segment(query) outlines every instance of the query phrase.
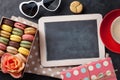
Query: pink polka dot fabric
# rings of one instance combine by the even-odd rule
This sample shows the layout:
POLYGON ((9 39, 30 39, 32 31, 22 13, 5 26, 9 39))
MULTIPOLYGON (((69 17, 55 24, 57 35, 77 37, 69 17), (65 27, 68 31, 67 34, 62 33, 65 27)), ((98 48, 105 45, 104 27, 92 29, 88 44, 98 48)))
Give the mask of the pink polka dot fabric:
POLYGON ((106 59, 97 60, 99 61, 92 62, 88 64, 80 66, 70 69, 66 71, 61 72, 61 74, 62 80, 117 80, 116 77, 112 63, 111 58, 104 58, 106 59))

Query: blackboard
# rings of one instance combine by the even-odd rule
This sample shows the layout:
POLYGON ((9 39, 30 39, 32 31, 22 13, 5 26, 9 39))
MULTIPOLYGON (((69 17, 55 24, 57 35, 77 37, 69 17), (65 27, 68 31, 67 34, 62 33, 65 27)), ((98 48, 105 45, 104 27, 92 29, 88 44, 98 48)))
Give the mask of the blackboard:
POLYGON ((91 14, 87 15, 83 15, 61 16, 48 17, 44 17, 39 20, 39 26, 40 44, 40 50, 41 64, 45 67, 59 66, 76 65, 87 63, 87 62, 97 60, 104 57, 105 51, 104 45, 102 43, 100 39, 99 32, 100 23, 102 20, 102 16, 99 14, 91 14))
POLYGON ((97 32, 97 24, 96 20, 85 20, 83 21, 74 21, 58 22, 53 22, 45 23, 46 42, 47 44, 47 60, 55 60, 72 59, 89 58, 91 58, 99 57, 98 41, 97 32))

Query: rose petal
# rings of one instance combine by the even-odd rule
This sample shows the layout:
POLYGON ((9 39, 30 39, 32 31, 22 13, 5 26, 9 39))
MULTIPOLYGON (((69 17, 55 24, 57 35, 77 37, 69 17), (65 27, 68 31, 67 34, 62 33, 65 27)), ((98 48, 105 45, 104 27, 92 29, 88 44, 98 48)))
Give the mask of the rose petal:
POLYGON ((25 66, 25 63, 22 63, 20 67, 19 65, 19 68, 17 72, 19 72, 23 70, 25 66))
POLYGON ((3 56, 1 58, 1 69, 3 73, 8 73, 7 69, 6 69, 4 61, 6 61, 7 60, 10 55, 11 57, 11 54, 7 53, 3 54, 3 56))
POLYGON ((10 73, 11 76, 15 78, 20 78, 22 76, 21 73, 10 73))

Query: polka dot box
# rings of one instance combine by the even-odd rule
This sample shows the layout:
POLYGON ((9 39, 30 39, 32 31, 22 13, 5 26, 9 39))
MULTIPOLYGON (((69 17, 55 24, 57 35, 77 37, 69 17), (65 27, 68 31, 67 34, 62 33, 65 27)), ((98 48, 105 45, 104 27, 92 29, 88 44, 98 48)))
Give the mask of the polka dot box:
POLYGON ((80 66, 70 69, 66 71, 61 72, 61 74, 62 80, 117 80, 116 77, 112 63, 111 58, 104 58, 106 59, 99 60, 95 62, 91 62, 91 63, 80 66))

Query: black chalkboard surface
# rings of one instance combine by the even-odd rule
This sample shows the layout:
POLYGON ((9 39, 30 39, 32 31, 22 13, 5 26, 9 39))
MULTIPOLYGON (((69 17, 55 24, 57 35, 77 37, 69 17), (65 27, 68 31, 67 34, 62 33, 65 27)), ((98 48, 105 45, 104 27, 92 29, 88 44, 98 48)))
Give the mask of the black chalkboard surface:
POLYGON ((82 15, 66 16, 48 17, 43 17, 43 18, 39 20, 39 24, 40 40, 40 41, 41 61, 42 65, 46 67, 53 66, 59 66, 72 65, 76 65, 85 63, 90 61, 93 60, 93 61, 97 59, 102 58, 104 57, 104 53, 105 53, 104 47, 100 39, 99 38, 99 32, 98 34, 99 29, 99 25, 102 18, 100 15, 96 14, 90 15, 82 15))
POLYGON ((83 21, 74 21, 58 22, 53 22, 45 23, 46 42, 47 46, 47 60, 55 60, 72 59, 89 58, 91 58, 99 57, 98 41, 97 32, 97 24, 96 20, 85 20, 83 21))

